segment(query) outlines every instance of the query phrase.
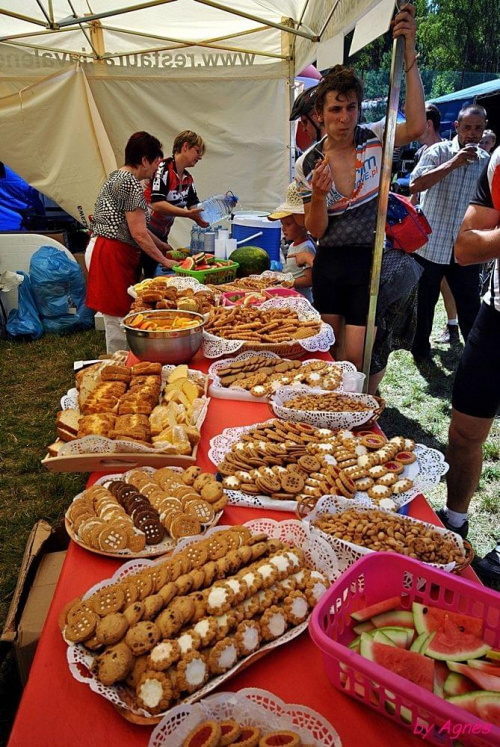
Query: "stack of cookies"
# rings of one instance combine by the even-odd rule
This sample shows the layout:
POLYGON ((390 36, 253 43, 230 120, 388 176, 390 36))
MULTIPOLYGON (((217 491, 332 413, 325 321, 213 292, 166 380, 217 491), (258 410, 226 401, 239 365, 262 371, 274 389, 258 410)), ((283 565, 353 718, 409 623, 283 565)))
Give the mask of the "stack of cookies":
POLYGON ((306 319, 300 319, 299 314, 294 309, 275 307, 265 309, 253 307, 244 308, 236 306, 232 307, 218 307, 211 310, 209 318, 205 326, 205 331, 215 336, 230 340, 243 340, 252 342, 256 344, 269 343, 275 344, 291 342, 311 337, 319 333, 321 322, 320 318, 306 319))
POLYGON ((70 528, 78 539, 89 548, 108 553, 118 553, 125 551, 134 554, 141 554, 147 546, 158 546, 166 537, 176 541, 182 538, 201 534, 216 522, 227 501, 221 485, 212 474, 202 473, 200 467, 191 467, 182 472, 166 468, 152 472, 147 470, 135 469, 125 475, 123 480, 113 479, 87 489, 71 503, 66 515, 70 528))
POLYGON ((266 643, 279 638, 289 629, 306 621, 310 611, 328 588, 330 582, 323 573, 307 568, 303 551, 261 534, 253 534, 244 526, 212 533, 209 538, 194 543, 171 557, 99 590, 84 600, 78 599, 66 606, 59 617, 63 636, 68 643, 81 643, 95 655, 94 675, 104 685, 109 686, 119 683, 128 689, 126 700, 147 714, 157 714, 165 711, 183 697, 200 689, 208 680, 231 670, 238 661, 254 654, 266 643))

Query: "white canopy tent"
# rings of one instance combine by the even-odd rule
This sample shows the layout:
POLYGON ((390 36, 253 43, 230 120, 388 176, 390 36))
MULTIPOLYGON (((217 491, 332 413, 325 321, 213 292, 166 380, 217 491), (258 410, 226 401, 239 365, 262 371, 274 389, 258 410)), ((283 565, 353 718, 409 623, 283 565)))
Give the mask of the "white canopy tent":
MULTIPOLYGON (((0 9, 0 159, 82 222, 92 211, 97 191, 109 171, 122 163, 124 146, 131 133, 142 128, 160 137, 168 154, 175 134, 187 128, 197 131, 207 143, 206 156, 193 173, 201 198, 230 188, 239 196, 241 209, 270 209, 281 200, 289 180, 290 126, 288 121, 294 75, 317 57, 319 44, 335 37, 341 39, 370 11, 387 14, 388 0, 220 0, 150 0, 125 6, 118 0, 4 0, 0 9)), ((390 13, 395 2, 389 0, 390 13)))

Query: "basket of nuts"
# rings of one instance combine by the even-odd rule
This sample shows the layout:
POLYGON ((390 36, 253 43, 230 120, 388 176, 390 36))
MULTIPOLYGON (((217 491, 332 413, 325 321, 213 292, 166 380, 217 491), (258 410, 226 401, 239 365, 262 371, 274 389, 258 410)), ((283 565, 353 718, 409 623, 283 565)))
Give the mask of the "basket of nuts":
POLYGON ((354 500, 348 500, 335 496, 327 496, 319 500, 315 507, 304 519, 327 540, 339 558, 339 568, 343 572, 362 556, 374 552, 381 551, 398 553, 438 567, 444 570, 457 572, 468 566, 475 555, 469 543, 465 543, 460 536, 446 529, 406 516, 381 509, 374 509, 361 504, 354 500))
POLYGON ((290 387, 283 387, 275 392, 270 399, 269 404, 272 413, 279 418, 295 422, 304 422, 319 428, 339 429, 344 428, 349 429, 374 423, 383 411, 385 407, 385 402, 382 398, 372 395, 342 392, 327 392, 317 389, 290 387))

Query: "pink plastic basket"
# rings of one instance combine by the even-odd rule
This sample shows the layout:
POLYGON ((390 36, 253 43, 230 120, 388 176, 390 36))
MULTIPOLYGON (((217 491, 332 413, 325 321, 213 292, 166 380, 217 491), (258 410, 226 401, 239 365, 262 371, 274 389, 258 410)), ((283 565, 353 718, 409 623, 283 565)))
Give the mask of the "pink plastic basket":
POLYGON ((400 595, 403 609, 410 609, 414 601, 481 618, 484 622, 484 640, 494 648, 500 648, 500 594, 479 585, 444 572, 409 558, 390 553, 379 552, 359 559, 332 585, 314 609, 309 626, 310 635, 322 652, 328 677, 336 688, 353 697, 433 744, 444 746, 455 744, 498 747, 500 743, 500 728, 490 724, 350 650, 347 645, 355 638, 351 613, 386 599, 400 595))

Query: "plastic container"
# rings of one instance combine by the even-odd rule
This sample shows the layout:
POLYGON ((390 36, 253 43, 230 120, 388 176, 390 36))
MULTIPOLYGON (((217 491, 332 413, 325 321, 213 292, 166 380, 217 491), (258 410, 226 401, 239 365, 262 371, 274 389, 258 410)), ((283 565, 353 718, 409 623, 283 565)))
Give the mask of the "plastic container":
POLYGON ((214 195, 204 200, 197 205, 198 208, 202 208, 203 212, 201 216, 203 220, 209 223, 211 227, 230 215, 238 202, 238 197, 229 191, 225 194, 214 195))
POLYGON ((492 590, 404 556, 381 552, 365 556, 356 562, 335 581, 315 607, 309 625, 310 636, 322 652, 327 674, 334 687, 387 717, 415 735, 424 736, 427 742, 445 747, 460 743, 466 745, 497 747, 500 743, 500 727, 492 725, 350 650, 347 646, 354 638, 350 613, 389 598, 400 595, 403 609, 410 609, 413 601, 481 618, 484 622, 484 640, 494 648, 500 648, 500 595, 492 590))
POLYGON ((252 239, 248 245, 257 246, 265 250, 268 254, 271 261, 280 262, 281 225, 279 221, 270 221, 267 218, 256 213, 252 214, 236 213, 233 218, 232 225, 232 238, 238 242, 238 246, 244 247, 246 243, 239 243, 261 231, 262 235, 252 239))
POLYGON ((189 276, 195 278, 199 283, 216 285, 231 282, 235 279, 239 264, 228 260, 226 265, 222 267, 217 267, 206 270, 189 270, 183 269, 178 266, 173 267, 175 273, 181 276, 189 276))

